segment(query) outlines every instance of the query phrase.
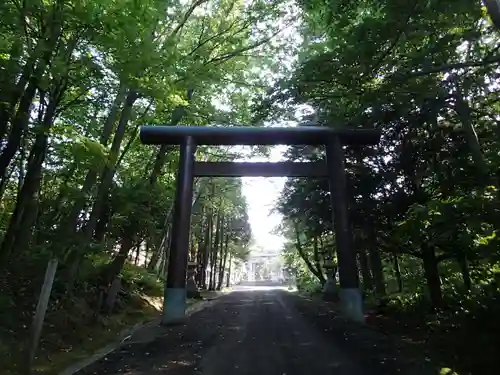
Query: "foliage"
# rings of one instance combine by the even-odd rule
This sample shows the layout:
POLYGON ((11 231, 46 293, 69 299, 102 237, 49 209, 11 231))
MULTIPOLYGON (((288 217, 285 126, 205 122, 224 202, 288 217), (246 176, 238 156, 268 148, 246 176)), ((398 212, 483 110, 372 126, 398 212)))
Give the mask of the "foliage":
MULTIPOLYGON (((498 33, 492 25, 481 2, 457 1, 400 2, 391 0, 354 2, 317 0, 301 2, 304 22, 301 30, 304 43, 292 77, 279 81, 256 107, 256 118, 279 119, 285 113, 296 112, 298 122, 314 121, 320 126, 381 129, 382 139, 378 146, 345 148, 350 217, 361 282, 365 292, 374 289, 375 303, 406 311, 412 310, 430 320, 428 312, 450 311, 450 317, 465 310, 486 320, 480 332, 491 332, 488 321, 497 320, 484 312, 487 305, 493 312, 498 292, 499 219, 498 168, 498 88, 495 84, 499 74, 498 33)), ((327 181, 289 179, 276 208, 285 218, 283 231, 290 247, 295 247, 298 237, 304 244, 330 236, 333 226, 327 181)), ((314 150, 308 147, 292 147, 286 155, 291 160, 313 161, 324 158, 324 150, 314 150)), ((464 363, 459 372, 472 373, 478 369, 464 363)), ((305 248, 306 260, 313 264, 313 251, 305 248)), ((300 272, 316 273, 310 266, 301 266, 300 272)))

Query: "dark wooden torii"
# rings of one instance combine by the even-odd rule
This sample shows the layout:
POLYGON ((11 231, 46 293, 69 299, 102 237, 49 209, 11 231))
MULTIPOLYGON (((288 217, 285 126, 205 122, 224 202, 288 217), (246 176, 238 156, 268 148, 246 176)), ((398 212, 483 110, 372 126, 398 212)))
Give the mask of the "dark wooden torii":
POLYGON ((163 324, 182 322, 185 318, 186 300, 186 276, 189 247, 189 239, 194 177, 282 176, 289 177, 307 177, 311 178, 328 177, 335 233, 340 287, 340 299, 344 314, 347 318, 357 321, 364 321, 356 261, 356 253, 353 248, 352 234, 348 221, 345 171, 343 145, 376 145, 380 139, 380 131, 361 129, 339 129, 324 127, 230 127, 196 126, 142 126, 140 130, 140 138, 143 144, 180 145, 180 156, 177 176, 172 228, 164 302, 163 324), (326 162, 290 162, 268 163, 217 162, 195 162, 196 147, 201 145, 299 145, 326 146, 326 162))

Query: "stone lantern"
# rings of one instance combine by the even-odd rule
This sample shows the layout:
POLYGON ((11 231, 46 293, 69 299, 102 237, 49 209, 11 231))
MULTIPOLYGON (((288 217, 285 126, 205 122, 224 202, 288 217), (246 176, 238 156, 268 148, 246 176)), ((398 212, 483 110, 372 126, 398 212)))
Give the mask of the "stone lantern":
POLYGON ((337 301, 338 297, 338 293, 337 288, 335 277, 337 272, 337 267, 333 261, 333 254, 327 250, 323 252, 324 266, 326 270, 327 275, 327 279, 323 287, 322 294, 323 292, 323 299, 329 301, 337 301))
POLYGON ((187 271, 186 288, 187 298, 193 298, 197 299, 201 298, 201 295, 196 284, 195 277, 197 270, 197 263, 195 262, 189 262, 187 267, 187 271))

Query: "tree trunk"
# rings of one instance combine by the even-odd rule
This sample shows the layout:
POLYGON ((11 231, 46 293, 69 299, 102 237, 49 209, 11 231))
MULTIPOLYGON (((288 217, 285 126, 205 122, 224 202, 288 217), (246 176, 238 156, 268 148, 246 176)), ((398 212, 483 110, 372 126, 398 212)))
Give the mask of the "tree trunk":
MULTIPOLYGON (((66 238, 70 241, 75 239, 78 228, 78 219, 85 206, 86 202, 90 199, 90 193, 97 181, 98 169, 93 168, 86 174, 80 194, 75 201, 69 214, 65 221, 61 226, 61 238, 66 238)), ((126 91, 122 85, 121 85, 111 107, 110 111, 106 119, 100 139, 100 143, 105 146, 107 145, 118 116, 119 111, 125 97, 126 91)), ((65 247, 69 246, 67 242, 64 246, 65 247)))
POLYGON ((42 123, 38 126, 38 134, 35 139, 32 149, 28 158, 28 166, 24 182, 20 193, 12 216, 0 250, 0 258, 6 262, 10 257, 13 250, 16 246, 16 240, 27 235, 33 221, 26 217, 27 212, 26 208, 32 206, 40 187, 42 171, 42 166, 45 159, 48 143, 48 132, 54 120, 56 109, 62 94, 61 89, 56 97, 51 98, 49 104, 43 117, 42 123))
POLYGON ((120 277, 116 277, 112 282, 106 294, 103 304, 102 310, 107 314, 111 313, 113 309, 119 292, 122 286, 120 277))
POLYGON ((23 53, 23 42, 17 37, 8 54, 10 56, 4 70, 0 72, 0 100, 0 139, 3 140, 8 130, 8 124, 15 110, 15 107, 18 102, 33 71, 35 62, 38 58, 42 49, 43 41, 39 41, 36 47, 29 55, 24 66, 21 69, 21 57, 23 53), (16 83, 16 77, 19 77, 18 81, 16 83))
POLYGON ((362 248, 361 247, 358 251, 358 258, 360 266, 360 269, 362 277, 362 281, 364 289, 364 291, 371 291, 373 288, 373 281, 369 266, 368 261, 366 254, 366 251, 362 248))
POLYGON ((299 226, 295 223, 296 244, 296 248, 301 258, 302 258, 310 272, 316 276, 319 282, 322 282, 322 277, 325 278, 319 272, 313 265, 306 254, 305 253, 300 240, 300 233, 298 227, 299 226))
POLYGON ((67 280, 67 292, 71 291, 77 276, 78 268, 86 247, 92 239, 97 222, 100 217, 111 187, 116 170, 115 166, 118 158, 120 147, 124 137, 127 125, 132 113, 132 108, 139 95, 134 91, 130 91, 127 95, 110 151, 109 163, 103 172, 100 185, 88 220, 79 237, 79 242, 75 250, 69 254, 68 259, 70 266, 68 270, 67 280))
POLYGON ((197 248, 197 243, 196 239, 195 234, 192 230, 190 233, 189 247, 188 252, 188 261, 191 262, 196 261, 196 256, 198 251, 197 248))
POLYGON ((217 290, 221 290, 223 284, 227 261, 228 253, 229 237, 226 233, 225 238, 225 242, 223 252, 223 257, 221 257, 221 260, 219 272, 219 278, 217 288, 217 290))
POLYGON ((221 213, 219 212, 217 216, 217 222, 215 234, 214 242, 211 253, 211 268, 210 279, 209 290, 215 290, 215 286, 217 271, 217 264, 220 241, 221 230, 223 222, 223 218, 221 213))
POLYGON ((326 284, 326 279, 322 268, 319 255, 318 240, 316 236, 313 239, 313 256, 316 268, 320 277, 321 286, 322 285, 326 284))
POLYGON ((53 7, 53 14, 50 15, 51 19, 50 26, 45 29, 45 34, 38 39, 36 45, 29 54, 23 67, 20 67, 20 63, 24 49, 21 41, 16 41, 9 52, 10 57, 8 65, 1 76, 0 91, 0 139, 3 139, 7 131, 8 123, 11 119, 16 106, 23 95, 27 83, 32 75, 39 77, 42 76, 53 55, 55 49, 60 35, 62 26, 61 11, 59 7, 53 7), (16 83, 17 76, 19 77, 16 83))
POLYGON ((141 248, 140 244, 138 244, 136 253, 134 261, 134 263, 137 267, 138 266, 139 260, 141 249, 141 248))
POLYGON ((159 276, 166 279, 166 275, 163 272, 163 266, 165 262, 166 254, 166 249, 164 248, 163 247, 161 253, 160 251, 160 256, 154 268, 155 273, 159 276))
MULTIPOLYGON (((202 284, 201 283, 201 271, 203 259, 203 253, 204 245, 203 241, 204 233, 204 229, 206 218, 204 214, 203 206, 199 214, 200 220, 197 228, 197 232, 193 231, 194 236, 193 240, 196 244, 196 248, 197 250, 195 256, 196 267, 195 278, 195 282, 198 288, 201 288, 202 284)), ((193 209, 194 212, 194 206, 193 209)))
POLYGON ((430 299, 431 303, 434 308, 440 308, 442 305, 442 300, 441 281, 438 268, 438 262, 435 253, 435 248, 426 246, 425 244, 422 250, 424 274, 425 274, 430 299))
POLYGON ((203 279, 202 275, 203 273, 203 257, 205 244, 198 237, 198 251, 196 257, 196 262, 197 266, 196 270, 195 279, 196 283, 199 288, 202 288, 203 284, 202 285, 203 279))
POLYGON ((25 211, 22 216, 21 222, 19 226, 20 228, 20 232, 25 234, 20 236, 16 236, 13 248, 22 250, 29 249, 33 242, 37 238, 33 238, 36 231, 36 225, 40 210, 39 205, 39 193, 40 192, 36 191, 31 198, 27 204, 25 211))
POLYGON ((227 279, 226 286, 228 289, 230 286, 230 282, 232 270, 232 254, 230 254, 229 257, 229 263, 227 279))
POLYGON ((218 286, 220 277, 220 273, 225 271, 221 268, 223 267, 224 255, 224 244, 225 234, 224 221, 224 217, 222 217, 221 223, 221 227, 219 237, 219 243, 218 247, 219 251, 218 267, 218 272, 215 277, 214 283, 216 287, 217 290, 219 290, 218 286))
POLYGON ((0 178, 5 179, 7 176, 7 171, 10 164, 16 153, 21 146, 23 134, 27 131, 30 117, 30 108, 36 93, 36 89, 38 84, 37 79, 33 77, 24 93, 18 108, 12 122, 12 127, 8 137, 6 146, 4 147, 0 156, 0 178))
POLYGON ((207 220, 207 224, 205 230, 204 242, 202 259, 201 278, 201 284, 204 289, 207 289, 206 273, 209 260, 209 255, 211 254, 212 246, 213 219, 213 213, 211 208, 208 213, 207 220))
POLYGON ((101 184, 99 186, 98 192, 90 214, 89 220, 85 226, 83 231, 85 244, 89 241, 92 235, 103 208, 114 178, 116 170, 115 166, 118 158, 120 147, 125 135, 127 125, 131 116, 133 106, 139 95, 134 91, 130 91, 126 97, 124 105, 110 151, 110 156, 109 165, 102 174, 101 184))
POLYGON ((212 250, 210 266, 210 274, 209 285, 208 290, 212 290, 211 291, 215 290, 215 282, 217 270, 216 266, 218 257, 217 256, 217 249, 215 246, 212 250))
POLYGON ((487 186, 488 182, 488 169, 477 134, 474 127, 471 114, 471 109, 469 104, 463 97, 459 89, 459 93, 455 97, 456 100, 455 109, 462 125, 467 143, 471 151, 472 158, 478 172, 480 182, 482 186, 487 186))
MULTIPOLYGON (((203 259, 202 264, 202 282, 201 284, 203 289, 208 289, 207 281, 206 279, 207 269, 211 252, 212 252, 212 239, 214 223, 214 213, 213 208, 209 208, 207 214, 207 222, 205 230, 204 239, 203 256, 202 254, 203 259)), ((210 182, 211 185, 210 194, 213 197, 215 190, 215 185, 210 182)))
POLYGON ((395 253, 393 256, 393 265, 394 273, 396 280, 398 288, 398 293, 402 293, 403 291, 403 285, 402 280, 399 263, 398 257, 395 253))
POLYGON ((461 271, 462 276, 464 284, 464 286, 468 292, 472 287, 472 283, 469 268, 467 256, 463 250, 459 250, 456 259, 461 271))
MULTIPOLYGON (((68 190, 71 180, 77 169, 77 163, 73 162, 67 167, 65 172, 62 173, 62 180, 55 203, 46 205, 42 210, 45 214, 47 210, 51 213, 44 220, 47 227, 53 228, 64 219, 62 219, 62 213, 65 207, 64 200, 66 191, 68 190)), ((50 241, 51 236, 53 236, 53 231, 44 231, 37 234, 37 244, 41 245, 46 241, 50 241)), ((19 167, 20 173, 24 175, 23 168, 23 163, 21 162, 19 167)), ((22 181, 20 176, 19 186, 22 186, 22 181)), ((21 155, 23 152, 23 147, 21 147, 21 155)))
POLYGON ((146 269, 150 272, 154 272, 155 271, 159 261, 161 257, 161 247, 156 246, 153 250, 153 252, 149 262, 148 261, 146 269))
POLYGON ((120 83, 114 100, 112 104, 108 115, 104 124, 103 130, 100 137, 100 142, 103 146, 107 146, 110 139, 117 120, 119 112, 126 98, 127 91, 125 85, 122 83, 120 83))
POLYGON ((94 241, 98 243, 102 243, 105 241, 105 237, 108 229, 108 225, 113 215, 109 202, 105 200, 101 214, 96 224, 93 237, 94 241))
MULTIPOLYGON (((124 108, 123 108, 118 126, 111 148, 111 161, 110 163, 113 167, 105 169, 97 195, 89 220, 84 230, 84 234, 87 239, 91 236, 92 231, 96 226, 97 217, 102 225, 107 225, 110 218, 105 209, 106 203, 106 198, 110 190, 116 169, 120 147, 125 134, 126 125, 130 118, 133 106, 138 97, 137 92, 130 91, 125 100, 124 108)), ((162 157, 157 159, 150 177, 150 185, 155 185, 158 176, 161 172, 161 169, 165 162, 166 158, 162 157)), ((125 229, 125 235, 131 239, 135 237, 138 230, 139 223, 133 219, 125 229)), ((182 106, 182 113, 177 121, 178 122, 183 115, 185 110, 182 106)), ((136 265, 140 252, 140 243, 136 259, 136 265)), ((142 204, 150 205, 149 199, 142 204)), ((120 272, 123 265, 122 263, 119 272, 120 272)))
POLYGON ((165 252, 165 247, 168 247, 169 243, 170 229, 170 223, 172 212, 172 206, 168 212, 164 221, 164 234, 159 243, 156 240, 154 246, 155 250, 151 259, 148 265, 148 270, 152 271, 158 266, 158 262, 165 252))
POLYGON ((0 178, 0 200, 3 196, 14 171, 17 170, 19 175, 18 184, 18 195, 20 191, 22 186, 23 177, 23 171, 21 167, 24 162, 23 158, 19 157, 20 162, 20 166, 19 167, 14 164, 11 164, 10 168, 4 178, 0 178))
POLYGON ((144 254, 145 254, 144 257, 143 268, 147 270, 148 265, 151 251, 151 243, 148 236, 144 240, 145 247, 144 254))
POLYGON ((129 252, 133 248, 134 244, 133 238, 129 235, 125 234, 121 240, 121 244, 120 249, 118 253, 112 261, 112 262, 107 265, 104 271, 102 286, 108 287, 112 282, 120 273, 127 259, 129 252))
POLYGON ((386 296, 385 280, 384 278, 383 267, 381 259, 380 254, 373 246, 370 246, 369 250, 370 266, 372 271, 376 294, 378 297, 382 297, 386 296))
MULTIPOLYGON (((28 86, 21 96, 22 89, 26 83, 25 81, 29 75, 33 67, 34 61, 28 58, 27 65, 29 71, 25 71, 21 76, 16 89, 10 99, 10 102, 2 120, 0 127, 6 129, 6 125, 9 119, 9 114, 18 102, 18 98, 21 97, 17 111, 12 123, 11 131, 8 138, 7 143, 0 156, 0 177, 5 178, 7 169, 12 159, 20 146, 23 135, 27 131, 30 117, 30 108, 40 81, 45 72, 47 66, 51 61, 58 42, 62 27, 62 22, 61 17, 62 11, 58 5, 52 15, 52 19, 44 37, 40 38, 38 44, 41 45, 40 50, 36 49, 35 53, 41 53, 41 57, 38 61, 35 71, 29 80, 28 86)), ((54 88, 53 94, 58 89, 54 88)))

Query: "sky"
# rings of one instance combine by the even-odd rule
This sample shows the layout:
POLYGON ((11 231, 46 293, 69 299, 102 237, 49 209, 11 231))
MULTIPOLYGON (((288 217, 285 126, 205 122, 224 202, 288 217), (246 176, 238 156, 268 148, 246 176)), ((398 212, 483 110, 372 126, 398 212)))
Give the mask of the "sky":
MULTIPOLYGON (((259 248, 266 250, 281 250, 284 240, 282 236, 272 234, 273 230, 281 223, 281 215, 276 213, 270 214, 270 212, 274 207, 275 203, 278 198, 286 180, 286 177, 278 177, 268 178, 242 177, 243 185, 243 193, 247 201, 248 207, 248 213, 254 241, 255 250, 259 248)), ((251 162, 263 162, 268 161, 273 162, 280 161, 282 152, 286 149, 286 146, 276 146, 271 149, 271 153, 269 158, 263 157, 257 157, 245 158, 244 161, 251 162)))

